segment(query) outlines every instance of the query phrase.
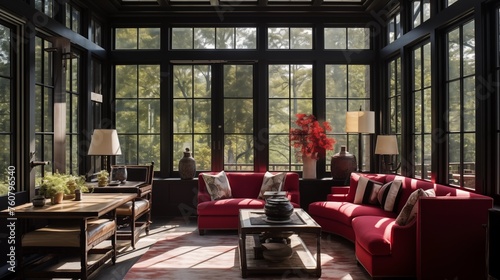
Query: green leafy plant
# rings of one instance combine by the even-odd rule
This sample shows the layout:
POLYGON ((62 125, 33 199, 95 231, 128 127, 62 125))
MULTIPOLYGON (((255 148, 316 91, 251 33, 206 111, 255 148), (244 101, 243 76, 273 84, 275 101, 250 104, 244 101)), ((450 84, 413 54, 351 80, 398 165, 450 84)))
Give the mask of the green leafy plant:
POLYGON ((49 199, 58 193, 69 194, 73 194, 77 188, 83 192, 88 192, 88 189, 85 184, 85 178, 82 176, 78 176, 67 174, 61 174, 57 172, 52 174, 47 174, 41 179, 40 183, 39 194, 44 196, 49 199))

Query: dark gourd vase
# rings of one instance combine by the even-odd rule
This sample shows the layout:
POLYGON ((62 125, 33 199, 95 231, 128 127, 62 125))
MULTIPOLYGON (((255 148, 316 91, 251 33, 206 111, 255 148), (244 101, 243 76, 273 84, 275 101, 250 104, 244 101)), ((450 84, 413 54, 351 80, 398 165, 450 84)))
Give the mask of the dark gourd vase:
POLYGON ((190 180, 194 178, 196 171, 196 164, 195 160, 192 156, 190 151, 189 148, 186 148, 184 153, 184 157, 179 161, 179 166, 178 166, 180 178, 184 180, 190 180))
POLYGON ((287 198, 283 196, 278 197, 274 196, 266 199, 266 203, 264 209, 265 214, 268 220, 273 221, 284 221, 289 220, 294 210, 293 206, 287 198))
POLYGON ((356 171, 357 167, 356 158, 355 156, 346 151, 346 146, 341 146, 340 152, 332 156, 331 161, 331 171, 332 179, 337 180, 343 180, 345 181, 349 179, 352 172, 356 171))

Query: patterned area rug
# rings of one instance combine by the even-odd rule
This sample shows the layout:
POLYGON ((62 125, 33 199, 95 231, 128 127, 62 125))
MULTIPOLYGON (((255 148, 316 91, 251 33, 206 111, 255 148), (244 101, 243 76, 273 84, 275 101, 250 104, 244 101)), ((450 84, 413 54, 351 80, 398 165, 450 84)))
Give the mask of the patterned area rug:
MULTIPOLYGON (((238 237, 235 231, 226 232, 210 231, 204 236, 199 236, 196 230, 192 232, 167 232, 164 237, 157 241, 133 266, 124 278, 129 280, 150 279, 218 279, 240 279, 241 275, 237 245, 238 237)), ((336 236, 326 235, 321 239, 321 251, 322 273, 321 278, 295 271, 287 271, 281 274, 250 274, 246 279, 340 279, 344 280, 351 279, 371 279, 361 266, 357 265, 354 254, 354 245, 348 241, 336 236)), ((315 240, 313 235, 300 236, 311 252, 315 257, 315 240)))

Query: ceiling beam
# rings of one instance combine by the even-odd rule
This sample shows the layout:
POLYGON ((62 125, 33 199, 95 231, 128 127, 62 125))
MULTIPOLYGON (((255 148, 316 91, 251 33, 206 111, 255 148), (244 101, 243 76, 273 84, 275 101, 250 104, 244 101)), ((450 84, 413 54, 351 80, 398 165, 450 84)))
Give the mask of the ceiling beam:
POLYGON ((168 0, 157 0, 158 4, 161 6, 166 7, 170 5, 168 0))
POLYGON ((321 6, 324 2, 324 0, 313 0, 312 5, 315 6, 321 6))

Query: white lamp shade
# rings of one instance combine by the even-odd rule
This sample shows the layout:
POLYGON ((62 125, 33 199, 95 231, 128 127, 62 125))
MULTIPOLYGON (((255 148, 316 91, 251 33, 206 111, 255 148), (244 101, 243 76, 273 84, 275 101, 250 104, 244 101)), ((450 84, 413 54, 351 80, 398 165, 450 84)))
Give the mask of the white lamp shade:
POLYGON ((90 147, 89 148, 88 155, 120 155, 122 154, 119 141, 118 135, 116 129, 95 129, 91 139, 90 147))
POLYGON ((375 154, 384 155, 395 155, 399 154, 398 147, 397 139, 396 135, 378 135, 377 138, 375 150, 375 154))
POLYGON ((375 112, 371 111, 350 111, 346 113, 346 133, 375 133, 375 112))

